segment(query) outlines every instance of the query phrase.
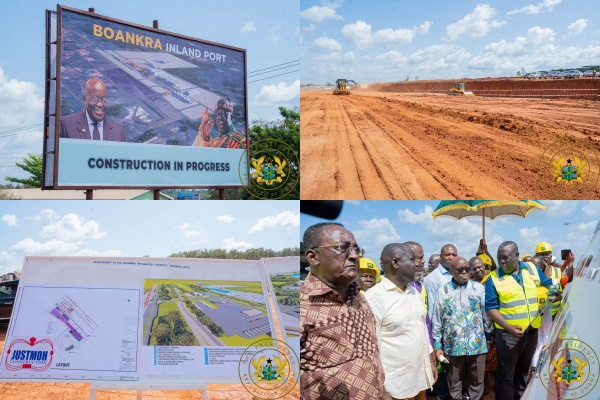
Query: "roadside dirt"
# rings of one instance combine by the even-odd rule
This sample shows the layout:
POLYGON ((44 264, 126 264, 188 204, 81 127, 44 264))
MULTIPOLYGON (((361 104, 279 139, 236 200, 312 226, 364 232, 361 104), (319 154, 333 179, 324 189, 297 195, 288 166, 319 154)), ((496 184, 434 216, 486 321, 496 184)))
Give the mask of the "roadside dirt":
POLYGON ((600 101, 565 99, 494 98, 486 97, 452 97, 442 94, 407 93, 358 90, 347 96, 335 96, 329 91, 301 91, 301 199, 446 199, 529 198, 533 199, 600 198, 598 179, 600 170, 600 101), (583 182, 568 184, 557 182, 553 174, 556 169, 552 162, 559 162, 562 156, 565 160, 576 157, 587 160, 583 182))
MULTIPOLYGON (((0 382, 0 399, 15 400, 44 400, 48 399, 57 400, 88 400, 90 395, 90 384, 84 383, 62 383, 45 382, 41 383, 21 382, 0 382)), ((258 399, 247 392, 242 385, 216 384, 209 384, 207 389, 210 400, 253 400, 258 399)), ((143 399, 156 399, 183 400, 202 399, 202 395, 198 392, 192 391, 164 391, 155 390, 151 391, 143 391, 143 399)), ((137 400, 137 391, 117 390, 99 390, 96 396, 96 400, 137 400)), ((7 325, 0 325, 0 354, 3 348, 7 330, 7 325)), ((292 392, 281 399, 286 400, 297 400, 300 395, 298 384, 292 392)))

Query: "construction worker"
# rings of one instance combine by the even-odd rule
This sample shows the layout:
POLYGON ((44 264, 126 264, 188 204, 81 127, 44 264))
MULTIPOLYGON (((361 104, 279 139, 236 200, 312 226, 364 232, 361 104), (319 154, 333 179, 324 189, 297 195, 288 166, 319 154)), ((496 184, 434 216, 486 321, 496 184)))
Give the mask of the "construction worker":
POLYGON ((486 296, 485 307, 489 317, 493 320, 496 330, 497 367, 496 380, 496 400, 511 400, 521 397, 525 389, 527 377, 533 356, 537 347, 538 335, 538 328, 541 324, 541 318, 537 318, 539 313, 538 300, 538 287, 543 286, 549 289, 548 298, 553 301, 562 297, 561 293, 553 286, 553 282, 534 264, 519 261, 518 245, 510 240, 499 245, 497 256, 498 268, 490 273, 490 277, 485 283, 486 296))
MULTIPOLYGON (((540 242, 536 247, 535 256, 539 256, 544 267, 542 270, 548 277, 552 279, 554 286, 562 293, 563 289, 562 278, 562 274, 561 269, 552 265, 553 257, 552 252, 552 248, 550 244, 546 242, 540 242)), ((561 301, 552 302, 551 311, 553 318, 557 313, 560 308, 561 301)))
POLYGON ((531 255, 526 253, 522 257, 522 261, 525 262, 531 262, 532 255, 531 257, 531 255))
POLYGON ((371 259, 362 257, 359 262, 359 272, 357 282, 359 285, 362 292, 366 291, 371 288, 375 285, 380 274, 379 268, 377 266, 371 259))

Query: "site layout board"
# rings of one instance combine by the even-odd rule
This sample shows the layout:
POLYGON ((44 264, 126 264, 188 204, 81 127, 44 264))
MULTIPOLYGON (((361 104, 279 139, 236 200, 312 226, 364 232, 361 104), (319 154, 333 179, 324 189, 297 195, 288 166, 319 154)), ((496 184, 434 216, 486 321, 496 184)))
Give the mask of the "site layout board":
MULTIPOLYGON (((270 291, 264 260, 244 260, 127 258, 25 257, 15 308, 9 328, 0 367, 0 379, 97 380, 148 380, 152 377, 169 376, 179 380, 205 378, 215 382, 239 383, 239 366, 243 353, 258 341, 265 343, 279 338, 274 327, 280 312, 275 310, 266 294, 270 291)), ((272 258, 282 265, 298 265, 299 257, 272 258)), ((295 298, 294 286, 286 284, 286 297, 295 298)))
POLYGON ((46 175, 45 184, 62 187, 85 186, 97 187, 202 186, 239 186, 247 182, 247 154, 246 57, 245 50, 173 34, 120 21, 65 7, 58 7, 59 66, 58 77, 60 96, 55 100, 61 116, 57 133, 58 153, 58 182, 51 182, 53 177, 46 175))

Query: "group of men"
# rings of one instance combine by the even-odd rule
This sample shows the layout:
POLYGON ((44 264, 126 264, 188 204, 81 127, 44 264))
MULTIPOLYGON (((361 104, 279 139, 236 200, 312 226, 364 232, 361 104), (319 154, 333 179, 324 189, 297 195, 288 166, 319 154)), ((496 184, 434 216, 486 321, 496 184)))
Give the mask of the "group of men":
MULTIPOLYGON (((447 244, 441 248, 438 266, 421 282, 425 261, 422 245, 412 242, 387 244, 380 253, 381 274, 374 262, 364 259, 352 233, 338 223, 321 223, 309 227, 304 234, 304 253, 310 271, 302 284, 300 296, 301 306, 301 398, 307 400, 328 399, 425 399, 426 391, 437 382, 438 398, 462 399, 465 390, 471 400, 483 399, 483 381, 491 327, 495 327, 495 342, 497 353, 496 400, 517 400, 523 393, 536 347, 541 313, 551 309, 547 304, 560 303, 562 279, 552 280, 549 276, 547 251, 536 254, 540 260, 537 264, 521 261, 517 244, 509 241, 500 244, 497 254, 498 269, 489 253, 468 259, 459 256, 455 245, 447 244), (546 292, 547 302, 540 307, 538 296, 541 287, 546 292), (438 364, 444 365, 438 378, 438 364), (494 270, 486 274, 486 267, 494 270)), ((429 265, 435 265, 437 259, 432 257, 429 265)))

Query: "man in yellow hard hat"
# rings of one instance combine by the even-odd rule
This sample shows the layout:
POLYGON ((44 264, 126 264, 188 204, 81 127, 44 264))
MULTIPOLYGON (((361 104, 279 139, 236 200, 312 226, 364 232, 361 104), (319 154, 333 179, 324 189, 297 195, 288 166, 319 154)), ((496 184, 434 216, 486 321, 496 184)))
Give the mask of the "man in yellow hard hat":
MULTIPOLYGON (((562 294, 563 289, 562 280, 562 274, 561 269, 552 265, 553 258, 552 249, 551 245, 547 242, 540 242, 536 247, 535 257, 540 259, 543 266, 542 270, 546 276, 552 279, 553 283, 562 294)), ((551 308, 552 316, 556 315, 560 307, 561 301, 557 301, 552 304, 551 308)))
POLYGON ((549 289, 548 296, 553 301, 562 297, 548 277, 536 266, 530 263, 524 263, 519 260, 518 245, 510 240, 499 245, 497 256, 498 268, 492 272, 485 284, 486 297, 485 302, 485 308, 488 315, 493 321, 496 328, 497 370, 496 375, 496 400, 511 400, 521 397, 525 389, 527 377, 533 356, 537 347, 538 335, 537 327, 541 326, 541 319, 537 318, 539 313, 538 302, 538 287, 543 286, 549 289))
POLYGON ((380 272, 377 266, 371 259, 362 257, 359 262, 359 272, 357 282, 360 287, 361 291, 366 291, 374 286, 377 282, 380 272))

